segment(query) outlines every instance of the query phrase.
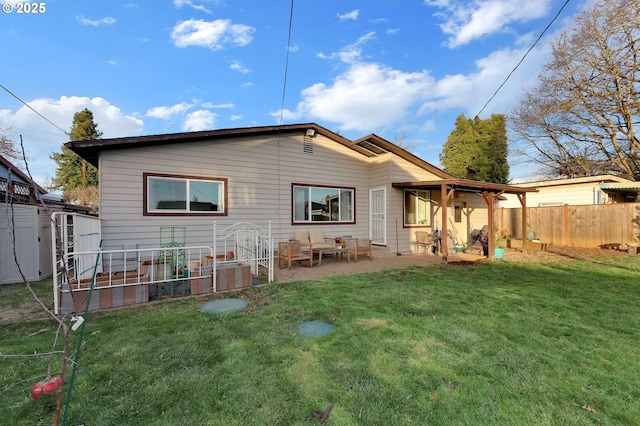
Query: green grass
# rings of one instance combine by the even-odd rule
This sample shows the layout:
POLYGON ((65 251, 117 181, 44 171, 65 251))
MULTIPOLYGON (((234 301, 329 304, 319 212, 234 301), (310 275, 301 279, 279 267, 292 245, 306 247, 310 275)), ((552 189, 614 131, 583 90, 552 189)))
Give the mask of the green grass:
MULTIPOLYGON (((493 262, 467 267, 415 268, 253 288, 241 294, 250 303, 246 311, 217 315, 199 311, 206 298, 189 298, 161 302, 142 307, 89 315, 69 410, 69 425, 319 425, 312 413, 333 406, 325 425, 638 425, 640 415, 640 257, 619 257, 548 264, 493 262), (324 320, 336 326, 327 337, 303 337, 296 332, 297 325, 307 320, 324 320)), ((0 411, 3 424, 22 425, 52 424, 53 399, 30 400, 28 393, 32 384, 47 372, 47 358, 7 359, 0 359, 0 411)), ((0 330, 0 352, 7 354, 48 350, 53 340, 53 325, 43 319, 23 322, 4 321, 0 330), (48 326, 49 331, 28 336, 48 326)), ((6 307, 4 295, 19 286, 0 287, 0 308, 6 307)))

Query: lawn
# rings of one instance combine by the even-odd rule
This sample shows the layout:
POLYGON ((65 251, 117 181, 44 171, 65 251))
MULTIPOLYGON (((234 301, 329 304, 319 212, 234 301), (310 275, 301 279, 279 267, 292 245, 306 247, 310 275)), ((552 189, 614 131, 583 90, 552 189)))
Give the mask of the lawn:
MULTIPOLYGON (((200 311, 201 305, 212 298, 188 298, 158 302, 152 305, 89 315, 68 410, 68 425, 315 425, 412 425, 630 425, 640 421, 640 256, 615 257, 544 264, 499 261, 470 266, 439 266, 398 270, 252 288, 238 295, 250 302, 247 310, 219 315, 200 311), (296 332, 299 323, 321 319, 336 327, 325 337, 305 337, 296 332)), ((49 358, 0 358, 0 410, 3 425, 51 425, 54 408, 53 396, 30 400, 29 387, 46 374, 49 358)), ((33 317, 25 321, 3 320, 0 331, 0 352, 7 354, 42 352, 52 347, 54 328, 51 322, 33 317)), ((0 287, 0 310, 15 305, 20 286, 0 287)), ((50 282, 38 283, 45 291, 50 282)))

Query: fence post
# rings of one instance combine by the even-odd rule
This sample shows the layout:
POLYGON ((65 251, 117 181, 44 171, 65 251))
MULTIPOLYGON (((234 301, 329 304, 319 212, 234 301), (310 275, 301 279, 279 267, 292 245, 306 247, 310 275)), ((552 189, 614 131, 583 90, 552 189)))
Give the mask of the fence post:
POLYGON ((568 246, 569 242, 569 206, 568 204, 564 204, 563 209, 563 229, 564 227, 563 244, 564 246, 568 246))

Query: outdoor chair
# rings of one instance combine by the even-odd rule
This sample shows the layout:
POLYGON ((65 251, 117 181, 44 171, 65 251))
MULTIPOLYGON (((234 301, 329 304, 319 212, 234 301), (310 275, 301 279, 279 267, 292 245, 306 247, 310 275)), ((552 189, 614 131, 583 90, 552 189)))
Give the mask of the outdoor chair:
POLYGON ((288 262, 288 268, 290 271, 293 261, 301 261, 305 260, 309 261, 309 267, 313 267, 313 251, 310 246, 308 251, 302 251, 300 241, 296 240, 292 240, 284 242, 278 242, 278 264, 279 268, 282 268, 282 261, 288 262))
POLYGON ((359 255, 364 255, 366 254, 369 258, 369 260, 373 260, 372 251, 372 239, 352 239, 347 242, 347 259, 349 263, 352 255, 356 263, 359 255))
POLYGON ((416 231, 416 241, 418 248, 418 252, 422 248, 424 248, 426 253, 433 254, 438 254, 438 242, 437 236, 431 233, 424 231, 416 231))

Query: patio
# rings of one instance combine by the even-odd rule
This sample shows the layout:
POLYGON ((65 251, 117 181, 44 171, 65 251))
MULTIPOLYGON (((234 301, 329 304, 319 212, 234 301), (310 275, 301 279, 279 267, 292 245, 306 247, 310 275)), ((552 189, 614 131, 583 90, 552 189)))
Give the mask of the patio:
MULTIPOLYGON (((441 256, 423 253, 405 253, 398 255, 389 252, 387 247, 373 247, 373 260, 369 260, 367 257, 359 258, 357 262, 331 258, 331 257, 324 258, 320 267, 315 260, 313 268, 309 268, 306 262, 295 262, 291 269, 274 267, 275 282, 288 282, 320 279, 326 276, 345 275, 401 268, 413 265, 422 266, 431 266, 443 264, 441 256)), ((461 253, 448 256, 448 264, 461 262, 482 262, 488 259, 483 256, 461 253)))

